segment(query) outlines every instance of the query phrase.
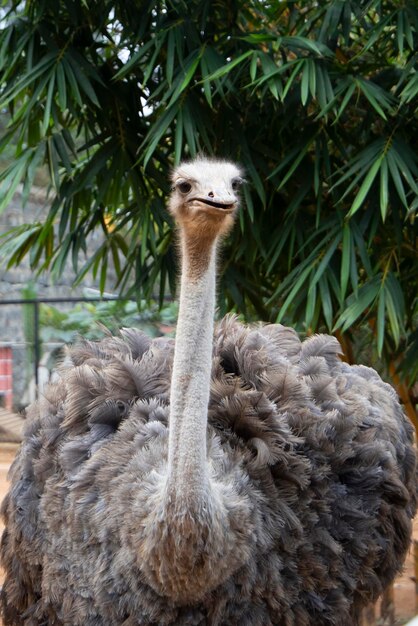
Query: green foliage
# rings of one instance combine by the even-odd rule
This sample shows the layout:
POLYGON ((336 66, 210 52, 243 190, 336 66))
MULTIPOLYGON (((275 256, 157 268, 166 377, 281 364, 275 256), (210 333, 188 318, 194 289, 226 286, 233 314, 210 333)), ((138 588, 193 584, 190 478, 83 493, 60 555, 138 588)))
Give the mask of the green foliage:
MULTIPOLYGON (((111 301, 85 302, 78 303, 71 309, 57 307, 47 303, 39 302, 39 346, 40 354, 44 354, 48 349, 52 351, 48 355, 47 366, 51 371, 55 368, 58 360, 62 358, 62 345, 75 342, 80 336, 92 340, 99 340, 109 333, 117 334, 121 328, 135 327, 144 331, 151 337, 165 335, 169 336, 173 334, 178 312, 178 306, 176 302, 165 303, 163 307, 159 307, 156 302, 139 302, 131 300, 118 300, 111 301)), ((27 361, 28 372, 32 370, 34 361, 34 334, 33 304, 25 304, 24 309, 28 314, 28 323, 26 327, 30 330, 25 336, 27 343, 28 357, 27 361)), ((22 296, 34 298, 38 294, 30 288, 25 288, 22 292, 22 296)))
POLYGON ((403 376, 412 382, 417 373, 417 340, 414 331, 417 316, 416 211, 418 204, 417 109, 418 9, 415 1, 368 0, 319 2, 218 2, 203 0, 154 2, 111 0, 14 0, 9 6, 0 37, 1 106, 10 108, 10 122, 0 141, 0 151, 15 143, 15 158, 0 176, 0 211, 22 180, 26 198, 38 167, 45 162, 49 166, 51 205, 47 221, 18 227, 3 238, 3 252, 9 264, 18 263, 28 253, 33 267, 59 273, 70 259, 81 277, 91 268, 104 290, 109 259, 116 268, 119 289, 128 294, 133 288, 146 298, 175 289, 176 273, 172 226, 165 207, 169 166, 200 151, 239 160, 245 167, 248 181, 239 223, 221 256, 220 311, 235 309, 247 317, 286 321, 308 331, 323 327, 349 333, 368 320, 377 354, 392 362, 406 352, 409 365, 403 376), (81 263, 88 235, 96 228, 103 230, 105 241, 92 257, 81 263))
POLYGON ((146 331, 149 336, 158 336, 162 334, 162 328, 169 332, 174 326, 177 313, 177 305, 173 303, 167 304, 161 309, 154 303, 140 303, 139 309, 136 301, 115 300, 111 301, 79 303, 71 310, 63 310, 49 304, 40 303, 40 336, 43 342, 61 342, 66 343, 73 342, 81 335, 86 338, 95 340, 103 337, 108 332, 117 333, 120 328, 127 327, 135 327, 146 331))
MULTIPOLYGON (((30 304, 24 304, 22 307, 22 316, 23 330, 26 346, 26 360, 25 364, 26 372, 26 378, 30 377, 32 364, 35 359, 35 320, 34 316, 35 316, 34 306, 30 304)), ((37 296, 36 288, 31 282, 21 290, 21 295, 23 299, 31 299, 37 296)))

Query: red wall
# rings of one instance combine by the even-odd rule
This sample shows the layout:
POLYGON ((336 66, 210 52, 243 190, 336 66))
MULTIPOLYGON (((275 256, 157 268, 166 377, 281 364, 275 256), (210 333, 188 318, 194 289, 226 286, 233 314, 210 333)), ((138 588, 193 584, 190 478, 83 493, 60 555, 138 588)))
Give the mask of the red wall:
POLYGON ((11 347, 0 347, 0 396, 4 396, 4 407, 10 410, 12 409, 12 351, 11 347))

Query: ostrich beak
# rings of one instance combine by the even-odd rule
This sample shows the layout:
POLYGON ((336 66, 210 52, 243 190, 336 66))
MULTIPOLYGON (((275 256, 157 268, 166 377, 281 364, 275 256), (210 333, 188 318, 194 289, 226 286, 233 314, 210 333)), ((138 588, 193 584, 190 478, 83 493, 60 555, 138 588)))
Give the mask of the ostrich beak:
POLYGON ((225 211, 229 211, 233 210, 237 203, 237 200, 230 201, 232 199, 224 200, 214 200, 211 198, 204 198, 198 197, 200 198, 194 198, 193 201, 197 201, 208 206, 225 211))

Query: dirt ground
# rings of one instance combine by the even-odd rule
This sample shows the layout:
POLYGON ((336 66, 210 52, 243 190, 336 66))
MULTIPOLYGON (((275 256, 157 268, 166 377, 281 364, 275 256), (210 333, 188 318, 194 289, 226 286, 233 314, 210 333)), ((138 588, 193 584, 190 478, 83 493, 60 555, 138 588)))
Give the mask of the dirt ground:
MULTIPOLYGON (((394 586, 394 599, 396 623, 397 626, 405 623, 418 613, 418 607, 416 607, 414 568, 414 562, 412 548, 407 559, 403 575, 396 580, 394 586)), ((14 444, 6 444, 0 443, 0 500, 2 500, 8 488, 7 476, 7 472, 17 450, 18 446, 14 444)), ((418 541, 418 517, 416 517, 414 527, 414 536, 418 541)), ((375 607, 376 624, 384 624, 379 619, 379 607, 375 607)), ((3 575, 0 569, 0 584, 3 579, 3 575)), ((4 527, 0 522, 0 533, 4 527)), ((368 621, 371 625, 374 621, 368 621)))

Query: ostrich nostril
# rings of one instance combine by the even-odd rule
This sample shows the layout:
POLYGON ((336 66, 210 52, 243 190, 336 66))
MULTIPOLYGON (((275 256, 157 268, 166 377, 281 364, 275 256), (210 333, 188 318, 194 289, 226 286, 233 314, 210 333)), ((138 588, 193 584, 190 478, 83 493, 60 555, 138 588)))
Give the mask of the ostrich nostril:
POLYGON ((214 196, 214 191, 213 193, 212 191, 208 193, 208 197, 209 197, 213 198, 214 196))

